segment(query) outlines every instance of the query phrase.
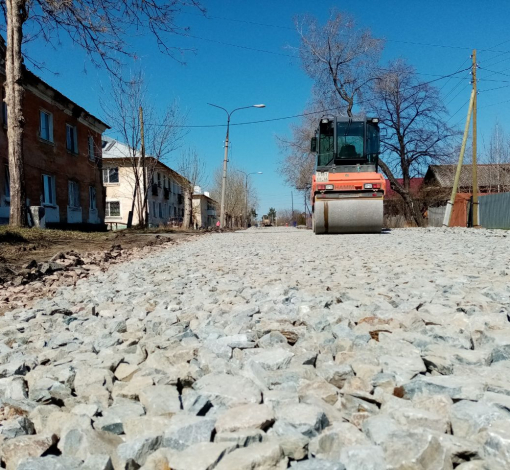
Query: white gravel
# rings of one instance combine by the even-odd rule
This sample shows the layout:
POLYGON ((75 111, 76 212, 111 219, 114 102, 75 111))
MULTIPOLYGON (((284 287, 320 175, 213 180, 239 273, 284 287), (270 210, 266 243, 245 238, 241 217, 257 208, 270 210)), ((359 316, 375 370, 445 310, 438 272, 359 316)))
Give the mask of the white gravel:
POLYGON ((403 229, 377 235, 314 235, 309 231, 290 228, 253 228, 246 231, 206 236, 122 265, 59 291, 53 299, 42 299, 32 308, 8 312, 0 321, 0 397, 3 415, 0 423, 1 455, 7 469, 160 469, 189 470, 292 469, 303 470, 452 469, 469 470, 509 468, 510 464, 510 301, 509 266, 510 239, 504 231, 453 229, 403 229))

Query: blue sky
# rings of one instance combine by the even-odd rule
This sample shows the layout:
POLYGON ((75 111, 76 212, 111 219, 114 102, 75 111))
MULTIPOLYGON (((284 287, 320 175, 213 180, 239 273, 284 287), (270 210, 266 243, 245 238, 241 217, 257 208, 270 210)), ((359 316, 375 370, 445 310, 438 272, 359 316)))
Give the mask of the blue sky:
MULTIPOLYGON (((415 67, 423 81, 429 81, 467 66, 472 48, 478 48, 479 78, 478 116, 480 152, 497 119, 505 130, 510 113, 510 34, 508 28, 510 4, 507 0, 427 0, 346 1, 264 0, 211 0, 203 2, 210 18, 205 18, 193 10, 186 10, 179 18, 179 23, 190 27, 190 37, 173 37, 168 40, 176 46, 195 49, 196 53, 186 53, 184 66, 159 52, 153 39, 149 37, 133 39, 150 89, 150 99, 162 107, 178 98, 181 107, 189 112, 188 125, 225 125, 225 113, 209 106, 208 102, 230 109, 258 103, 266 103, 266 109, 243 109, 233 115, 232 124, 297 115, 302 112, 309 98, 312 83, 303 72, 295 56, 298 40, 293 28, 293 16, 308 12, 324 20, 332 6, 353 15, 360 26, 371 28, 373 35, 387 39, 381 65, 397 57, 404 57, 415 67)), ((248 172, 263 171, 262 175, 252 176, 260 201, 259 214, 266 213, 270 205, 280 209, 290 208, 292 189, 286 186, 278 171, 278 163, 281 158, 275 135, 289 135, 289 126, 299 119, 289 119, 256 124, 231 126, 231 163, 248 172)), ((32 43, 27 51, 57 74, 35 71, 45 80, 95 115, 102 117, 101 100, 108 100, 108 95, 101 91, 109 82, 106 72, 93 67, 81 50, 64 41, 54 50, 43 44, 32 43)), ((190 128, 184 146, 194 146, 206 162, 211 174, 222 162, 225 127, 190 128)), ((468 72, 455 78, 437 82, 451 115, 451 123, 463 125, 470 91, 468 72)), ((294 192, 295 208, 303 209, 303 198, 294 192)), ((178 160, 178 150, 169 160, 170 165, 178 160)))

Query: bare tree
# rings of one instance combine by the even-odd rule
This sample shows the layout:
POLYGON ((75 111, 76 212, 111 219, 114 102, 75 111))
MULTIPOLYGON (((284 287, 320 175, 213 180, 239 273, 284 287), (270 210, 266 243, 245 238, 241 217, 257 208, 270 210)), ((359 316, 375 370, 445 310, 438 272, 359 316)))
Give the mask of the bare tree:
POLYGON ((488 163, 488 188, 489 192, 505 192, 509 190, 507 183, 508 179, 508 172, 507 168, 510 161, 510 140, 498 120, 496 122, 491 133, 488 149, 484 144, 484 163, 488 163))
MULTIPOLYGON (((225 214, 226 226, 235 227, 242 227, 246 209, 246 197, 248 196, 248 212, 251 213, 256 207, 258 202, 255 189, 250 181, 248 181, 248 195, 246 193, 246 183, 245 176, 240 172, 236 171, 235 167, 230 166, 226 181, 225 194, 225 214)), ((213 187, 211 192, 212 196, 216 201, 220 200, 222 180, 222 168, 218 168, 215 172, 213 178, 213 187)))
POLYGON ((390 182, 392 189, 402 197, 412 218, 419 227, 425 225, 421 209, 411 193, 411 179, 422 175, 430 163, 444 163, 450 160, 452 145, 452 138, 457 134, 446 122, 447 111, 440 98, 439 90, 429 84, 420 82, 413 67, 401 59, 390 63, 387 71, 378 79, 374 89, 374 107, 378 112, 378 116, 383 127, 387 128, 387 134, 381 137, 381 152, 380 167, 390 182), (402 184, 396 179, 402 176, 402 184))
POLYGON ((58 44, 62 33, 68 36, 73 43, 86 51, 96 66, 103 66, 115 74, 123 57, 136 55, 125 38, 133 28, 149 31, 155 38, 160 50, 176 58, 178 50, 167 45, 166 35, 183 31, 175 22, 176 15, 182 7, 189 5, 201 8, 196 0, 167 0, 163 2, 152 0, 142 2, 127 0, 82 0, 78 1, 50 0, 0 0, 0 4, 5 16, 7 35, 6 60, 6 101, 8 109, 8 121, 9 163, 11 178, 11 202, 10 225, 22 226, 27 224, 23 156, 23 139, 25 120, 23 111, 24 85, 23 43, 25 38, 25 29, 29 30, 31 39, 40 38, 50 44, 58 44))
POLYGON ((193 211, 192 198, 195 186, 201 186, 205 184, 206 168, 205 162, 200 157, 195 149, 190 147, 182 153, 178 165, 178 171, 183 178, 181 180, 181 186, 183 187, 184 195, 184 209, 183 228, 188 229, 192 226, 194 216, 193 211))
POLYGON ((299 50, 303 68, 307 74, 314 82, 314 94, 331 107, 336 106, 343 106, 348 116, 352 116, 356 100, 361 101, 366 91, 370 90, 371 83, 377 75, 375 68, 378 62, 383 46, 383 41, 372 36, 370 30, 362 30, 358 28, 353 18, 344 13, 332 9, 329 19, 322 27, 314 17, 306 15, 295 20, 296 29, 300 37, 301 43, 299 50))
POLYGON ((186 133, 182 127, 186 119, 186 114, 182 113, 177 102, 170 104, 162 113, 158 113, 148 98, 147 89, 141 72, 136 72, 130 80, 122 81, 112 79, 112 85, 111 100, 102 105, 105 114, 113 129, 126 144, 123 159, 129 163, 133 173, 133 186, 132 213, 137 215, 139 226, 144 227, 148 225, 147 210, 149 188, 155 171, 159 162, 166 163, 170 154, 179 148, 186 133), (146 159, 142 158, 141 111, 142 109, 145 124, 144 129, 144 138, 146 159))
POLYGON ((286 183, 290 186, 301 191, 307 191, 311 188, 312 178, 315 168, 315 154, 310 151, 310 140, 315 134, 315 130, 317 126, 317 114, 311 114, 304 117, 300 124, 291 126, 291 139, 281 136, 277 136, 277 141, 281 151, 284 155, 279 164, 279 169, 286 183))
POLYGON ((284 156, 280 163, 280 170, 288 184, 298 190, 306 193, 310 190, 315 164, 315 155, 310 152, 310 139, 314 135, 318 120, 324 114, 346 114, 353 117, 353 108, 370 90, 374 79, 377 75, 376 67, 383 45, 382 40, 373 38, 369 30, 360 30, 353 19, 346 14, 332 9, 329 19, 322 27, 314 17, 307 15, 295 19, 295 25, 301 41, 299 50, 303 67, 308 76, 313 79, 312 103, 306 111, 301 124, 291 127, 292 135, 290 139, 281 136, 277 137, 280 148, 284 156))

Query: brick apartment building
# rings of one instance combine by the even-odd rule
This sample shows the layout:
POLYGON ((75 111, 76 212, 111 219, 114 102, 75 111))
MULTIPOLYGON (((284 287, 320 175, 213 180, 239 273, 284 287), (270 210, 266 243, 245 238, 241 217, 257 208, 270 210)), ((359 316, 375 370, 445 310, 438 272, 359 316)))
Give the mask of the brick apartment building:
MULTIPOLYGON (((44 207, 44 224, 104 224, 104 190, 101 177, 102 156, 101 151, 101 134, 110 127, 30 72, 25 70, 25 80, 24 116, 26 120, 24 134, 24 154, 26 193, 31 213, 39 212, 39 207, 44 207)), ((10 198, 7 135, 7 111, 4 101, 2 107, 0 133, 0 222, 8 223, 10 207, 10 198)), ((0 62, 0 81, 5 82, 5 61, 0 62)), ((0 52, 2 58, 5 53, 4 43, 0 40, 0 52)))

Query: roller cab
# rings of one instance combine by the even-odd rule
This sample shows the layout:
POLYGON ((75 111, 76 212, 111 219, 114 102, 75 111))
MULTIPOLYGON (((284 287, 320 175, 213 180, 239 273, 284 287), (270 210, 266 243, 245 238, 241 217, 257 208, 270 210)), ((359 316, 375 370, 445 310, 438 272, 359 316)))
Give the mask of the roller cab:
POLYGON ((337 233, 374 233, 381 232, 383 225, 383 202, 385 187, 385 179, 377 172, 380 143, 380 133, 377 119, 322 118, 316 136, 312 140, 311 146, 313 151, 317 153, 316 171, 312 178, 312 191, 313 229, 316 234, 337 233))

